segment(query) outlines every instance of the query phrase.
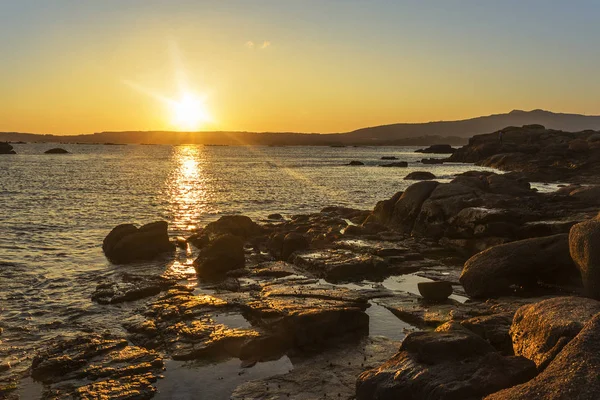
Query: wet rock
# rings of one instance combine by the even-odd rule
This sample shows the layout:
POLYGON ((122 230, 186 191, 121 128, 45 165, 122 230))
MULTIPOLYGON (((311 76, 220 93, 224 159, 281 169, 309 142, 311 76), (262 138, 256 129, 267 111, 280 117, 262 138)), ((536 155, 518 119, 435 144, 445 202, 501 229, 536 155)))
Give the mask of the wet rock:
POLYGON ((295 232, 291 232, 286 235, 283 240, 281 252, 281 258, 284 260, 288 260, 291 255, 295 252, 305 250, 309 248, 310 244, 307 238, 303 235, 295 232))
POLYGON ((250 381, 239 386, 231 396, 231 400, 242 400, 253 399, 257 400, 286 399, 307 400, 327 398, 336 398, 349 399, 354 397, 356 377, 362 372, 367 369, 373 368, 385 361, 397 351, 399 343, 380 337, 375 338, 365 338, 358 342, 341 343, 331 349, 306 357, 299 356, 293 358, 294 369, 288 373, 260 380, 250 381))
POLYGON ((252 275, 258 277, 269 277, 278 278, 296 274, 296 272, 293 265, 283 261, 278 261, 274 262, 267 262, 261 263, 252 268, 252 275))
POLYGON ((158 294, 162 291, 166 290, 176 284, 174 281, 160 276, 155 277, 149 276, 139 276, 128 274, 124 274, 120 282, 115 281, 98 284, 95 290, 92 294, 92 300, 102 304, 114 304, 137 300, 158 294))
POLYGON ((0 142, 0 154, 15 154, 17 153, 13 150, 13 146, 11 145, 7 142, 0 142))
POLYGON ((585 290, 587 296, 600 300, 600 221, 596 219, 577 224, 572 227, 569 234, 569 242, 570 254, 580 272, 585 290))
POLYGON ((169 225, 164 220, 147 224, 138 229, 135 225, 129 224, 120 225, 114 228, 104 239, 102 248, 106 256, 111 262, 120 263, 128 263, 141 260, 147 260, 152 259, 163 253, 172 252, 175 247, 169 240, 167 229, 169 225))
POLYGON ((197 275, 202 278, 211 279, 223 277, 225 273, 232 270, 244 268, 245 264, 244 246, 241 238, 230 234, 224 234, 211 241, 209 245, 202 249, 198 257, 194 262, 194 266, 196 270, 197 275))
POLYGON ((270 220, 282 220, 284 219, 282 215, 278 213, 273 213, 275 214, 269 214, 267 218, 270 220))
POLYGON ((600 382, 597 377, 600 370, 600 315, 598 314, 587 322, 577 336, 566 345, 543 372, 528 382, 498 392, 486 397, 486 400, 498 400, 553 399, 596 399, 600 390, 600 382))
POLYGON ((210 223, 204 228, 204 232, 210 235, 211 238, 226 234, 237 236, 241 238, 246 239, 262 234, 262 228, 248 217, 241 215, 228 215, 221 217, 216 221, 210 223))
POLYGON ((192 245, 198 249, 202 249, 203 248, 210 243, 210 235, 202 230, 202 231, 194 233, 189 237, 187 238, 187 242, 192 244, 192 245))
POLYGON ((435 175, 433 173, 425 171, 414 171, 405 176, 404 180, 427 180, 436 179, 435 175))
POLYGON ((521 355, 535 362, 539 370, 543 370, 563 348, 572 339, 582 330, 584 325, 595 315, 600 313, 600 302, 595 300, 577 297, 557 297, 521 307, 516 312, 510 331, 512 338, 515 355, 521 355))
POLYGON ((435 144, 437 145, 432 145, 427 148, 423 149, 416 150, 415 152, 422 153, 426 153, 447 154, 451 154, 455 152, 455 150, 451 145, 445 144, 435 144))
POLYGON ((292 258, 292 262, 299 268, 330 281, 360 280, 366 277, 373 277, 380 276, 386 273, 388 265, 383 258, 369 254, 359 254, 348 250, 338 249, 321 250, 298 252, 292 258))
POLYGON ((408 162, 404 161, 400 161, 398 162, 394 162, 386 164, 384 164, 378 165, 381 167, 397 167, 404 168, 408 167, 408 162))
POLYGON ((347 165, 352 166, 363 166, 364 164, 363 162, 355 160, 350 161, 347 165))
POLYGON ((79 398, 148 399, 152 397, 156 390, 152 385, 163 368, 163 360, 157 353, 135 346, 128 345, 127 340, 109 335, 102 336, 93 334, 66 339, 57 339, 49 346, 38 353, 32 361, 31 374, 34 379, 46 384, 44 398, 79 398))
POLYGON ((554 282, 563 277, 573 273, 574 267, 568 252, 568 236, 563 234, 546 237, 522 240, 492 247, 472 257, 466 262, 460 277, 460 281, 469 297, 489 297, 509 292, 512 285, 522 285, 529 286, 534 285, 539 281, 554 282))
POLYGON ((379 367, 362 373, 358 378, 356 385, 356 400, 379 399, 458 399, 479 398, 507 387, 524 382, 535 376, 535 367, 532 362, 522 357, 505 357, 496 352, 490 344, 476 335, 463 332, 415 332, 408 335, 403 342, 398 353, 379 367))
POLYGON ((53 148, 43 152, 46 154, 65 154, 70 153, 66 150, 61 148, 53 148))
POLYGON ((452 293, 452 285, 450 282, 440 281, 435 281, 431 282, 422 282, 418 283, 418 289, 423 298, 430 301, 443 301, 447 299, 452 293))

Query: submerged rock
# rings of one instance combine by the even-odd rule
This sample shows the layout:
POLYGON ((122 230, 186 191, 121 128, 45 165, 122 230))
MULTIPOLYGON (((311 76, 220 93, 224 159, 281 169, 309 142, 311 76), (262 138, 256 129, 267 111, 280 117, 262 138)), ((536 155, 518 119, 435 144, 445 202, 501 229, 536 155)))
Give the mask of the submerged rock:
POLYGON ((229 271, 237 269, 244 268, 245 264, 244 244, 241 238, 230 234, 224 234, 211 241, 209 245, 202 249, 198 257, 194 262, 194 266, 199 277, 210 279, 219 278, 224 276, 229 271))
POLYGON ((538 370, 543 370, 555 357, 562 349, 569 342, 582 330, 584 326, 592 317, 600 312, 600 302, 595 300, 577 297, 556 297, 519 308, 516 313, 510 330, 515 354, 523 356, 535 362, 538 370))
POLYGON ((524 382, 535 376, 535 367, 532 362, 522 357, 505 357, 496 352, 492 346, 481 338, 473 334, 464 332, 416 332, 408 335, 403 342, 398 353, 379 367, 362 373, 358 378, 356 385, 356 400, 378 399, 382 400, 405 399, 454 399, 458 400, 481 397, 507 387, 524 382))
POLYGON ((596 299, 600 299, 600 221, 596 219, 577 224, 572 227, 569 234, 569 246, 571 256, 580 272, 586 295, 596 299))
POLYGON ((427 180, 436 179, 436 177, 433 173, 425 171, 414 171, 405 176, 404 180, 427 180))
POLYGON ((591 320, 587 322, 574 339, 564 346, 543 372, 528 382, 495 393, 485 398, 487 400, 518 400, 541 399, 571 399, 592 400, 597 398, 600 391, 600 381, 598 377, 600 370, 600 314, 596 314, 591 320))
POLYGON ((102 248, 107 258, 111 261, 117 263, 128 263, 136 261, 153 259, 160 254, 173 251, 175 247, 169 240, 167 229, 168 225, 164 220, 147 224, 138 229, 135 225, 129 224, 120 225, 114 228, 104 239, 102 248))
POLYGON ((66 150, 61 148, 53 148, 43 152, 46 154, 66 154, 70 153, 66 150))
POLYGON ((573 273, 574 266, 568 252, 568 235, 562 234, 552 236, 522 240, 492 247, 470 258, 465 264, 459 280, 468 294, 473 297, 486 297, 498 295, 509 292, 512 285, 535 285, 539 280, 552 282, 573 273))

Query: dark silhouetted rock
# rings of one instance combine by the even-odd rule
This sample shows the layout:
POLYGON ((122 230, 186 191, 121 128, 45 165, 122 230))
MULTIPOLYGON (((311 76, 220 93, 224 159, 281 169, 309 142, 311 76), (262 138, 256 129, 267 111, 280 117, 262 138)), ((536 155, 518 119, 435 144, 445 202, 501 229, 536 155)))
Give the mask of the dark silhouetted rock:
POLYGON ((568 149, 573 152, 587 152, 589 149, 589 145, 587 141, 582 139, 575 139, 571 141, 570 141, 568 145, 568 149))
POLYGON ((452 146, 448 144, 435 144, 437 145, 432 145, 427 148, 423 149, 416 150, 415 152, 422 153, 449 154, 453 154, 456 150, 457 149, 452 148, 452 146))
POLYGON ((380 167, 397 167, 404 168, 408 167, 408 162, 404 161, 400 161, 398 162, 394 162, 386 164, 381 164, 380 167))
POLYGON ((426 159, 422 159, 421 162, 423 164, 431 164, 433 165, 438 164, 442 164, 446 161, 443 159, 430 158, 426 159))
POLYGON ((353 166, 360 166, 364 165, 364 163, 360 161, 354 160, 352 161, 351 161, 346 165, 353 166))
POLYGON ((7 142, 0 142, 0 154, 15 154, 17 153, 13 150, 13 146, 11 145, 7 142))
POLYGON ((555 357, 562 349, 570 341, 582 330, 584 325, 595 315, 600 313, 600 302, 590 299, 570 296, 572 297, 558 297, 545 300, 519 308, 514 317, 510 330, 515 354, 523 356, 535 362, 539 371, 543 370, 555 357))
POLYGON ((61 148, 53 148, 43 152, 46 154, 66 154, 70 153, 66 150, 61 148))
POLYGON ((502 294, 508 292, 512 285, 533 285, 540 280, 554 282, 562 276, 572 274, 574 266, 568 252, 568 235, 562 234, 552 236, 522 240, 492 247, 470 258, 465 264, 459 280, 467 293, 473 297, 488 297, 502 294))
POLYGON ((414 184, 408 187, 395 204, 393 210, 391 220, 387 222, 403 233, 409 233, 412 231, 415 221, 421 210, 422 205, 429 197, 434 190, 438 186, 438 182, 432 181, 422 181, 414 184))
POLYGON ((281 256, 282 260, 287 260, 294 252, 308 249, 310 244, 307 238, 303 234, 292 232, 285 235, 282 245, 281 256))
POLYGON ((225 234, 229 234, 241 237, 241 238, 246 239, 259 235, 262 233, 261 227, 251 220, 249 217, 241 215, 229 215, 220 217, 218 220, 210 223, 204 228, 204 232, 208 234, 212 237, 214 237, 225 234))
POLYGON ((600 222, 596 219, 577 224, 572 227, 569 234, 569 244, 571 256, 580 272, 585 290, 587 295, 600 300, 600 222))
POLYGON ((414 171, 405 176, 404 180, 429 180, 434 179, 436 178, 434 174, 430 172, 424 171, 414 171))
POLYGON ((193 234, 189 237, 187 238, 187 242, 192 244, 194 246, 199 249, 201 249, 210 243, 210 237, 208 233, 204 232, 204 230, 199 231, 193 234))
POLYGON ((152 259, 163 253, 173 251, 175 247, 169 240, 167 229, 169 225, 164 220, 147 224, 138 229, 135 225, 129 224, 119 225, 112 230, 103 241, 103 250, 107 258, 113 262, 118 263, 127 263, 136 261, 152 259))
POLYGON ((418 288, 419 292, 426 300, 433 301, 443 301, 447 299, 453 292, 452 285, 450 282, 440 281, 434 281, 432 282, 422 282, 418 283, 418 288))
POLYGON ((389 400, 404 399, 408 400, 429 399, 458 400, 479 398, 502 389, 524 382, 535 376, 535 365, 530 361, 522 357, 505 357, 496 352, 492 346, 477 335, 465 332, 415 332, 408 335, 403 342, 398 353, 379 367, 362 373, 358 378, 356 386, 356 400, 389 400))
POLYGON ((273 213, 275 214, 269 214, 267 218, 270 220, 282 220, 283 218, 283 216, 282 215, 278 213, 273 213))
POLYGON ((381 160, 397 160, 398 158, 394 156, 385 156, 381 157, 381 160))
POLYGON ((525 400, 536 399, 567 400, 575 399, 584 400, 592 400, 597 399, 600 392, 600 381, 598 377, 600 373, 600 314, 596 314, 584 327, 575 338, 566 344, 544 371, 530 381, 495 393, 485 398, 487 400, 525 400))
POLYGON ((194 262, 194 266, 199 277, 204 278, 211 279, 224 277, 227 272, 236 269, 244 268, 245 264, 244 243, 240 237, 230 234, 224 234, 213 239, 206 247, 202 249, 198 257, 194 262))

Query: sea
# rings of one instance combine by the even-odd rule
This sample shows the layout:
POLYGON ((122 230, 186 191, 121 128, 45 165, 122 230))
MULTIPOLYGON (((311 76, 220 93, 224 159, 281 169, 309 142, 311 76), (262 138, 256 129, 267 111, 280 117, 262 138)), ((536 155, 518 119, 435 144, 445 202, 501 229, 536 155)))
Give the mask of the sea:
MULTIPOLYGON (((105 145, 34 143, 13 145, 18 155, 0 155, 0 329, 0 360, 11 365, 8 373, 25 375, 36 349, 58 336, 70 336, 85 332, 109 332, 125 334, 120 322, 135 311, 125 305, 107 307, 93 303, 90 297, 97 284, 123 270, 156 272, 173 267, 162 263, 144 263, 129 267, 114 265, 107 261, 101 249, 103 239, 115 225, 126 223, 143 224, 158 220, 168 220, 171 237, 188 236, 196 229, 224 215, 244 214, 260 222, 273 212, 288 217, 296 214, 313 213, 331 205, 367 209, 414 183, 403 179, 411 171, 430 171, 443 183, 466 171, 487 169, 467 164, 426 165, 419 161, 425 157, 445 158, 447 156, 415 153, 416 147, 302 147, 167 145, 105 145), (408 163, 408 168, 384 168, 379 165, 394 162, 380 159, 393 156, 408 163), (52 147, 64 147, 70 154, 43 154, 52 147), (364 162, 364 166, 348 166, 352 160, 364 162)), ((30 385, 22 385, 21 398, 35 398, 30 385)), ((539 190, 552 190, 547 186, 538 184, 539 190)))

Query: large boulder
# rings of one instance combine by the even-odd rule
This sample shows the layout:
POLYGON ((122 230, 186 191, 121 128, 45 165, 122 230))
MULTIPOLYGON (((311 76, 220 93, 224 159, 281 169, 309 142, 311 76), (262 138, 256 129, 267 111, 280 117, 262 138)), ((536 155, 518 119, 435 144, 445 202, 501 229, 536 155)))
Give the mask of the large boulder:
POLYGON ((465 264, 460 277, 460 281, 468 295, 475 297, 487 297, 499 295, 508 292, 512 285, 530 285, 542 281, 554 282, 566 275, 572 274, 575 269, 569 254, 568 234, 560 234, 547 237, 535 238, 517 241, 492 247, 471 257, 465 264))
POLYGON ((572 227, 569 234, 569 247, 571 256, 580 272, 585 290, 586 295, 600 300, 600 221, 596 219, 577 224, 572 227))
POLYGON ((392 213, 390 223, 396 229, 404 233, 410 233, 421 210, 422 205, 430 196, 439 183, 435 181, 422 181, 409 186, 403 193, 395 204, 392 213))
POLYGON ((241 215, 226 215, 228 216, 223 216, 216 221, 209 223, 203 231, 213 237, 219 236, 225 234, 229 234, 237 236, 245 239, 262 234, 262 230, 260 226, 251 220, 249 217, 241 215))
POLYGON ((114 263, 128 263, 143 260, 149 260, 163 253, 169 252, 174 250, 175 246, 170 242, 167 229, 169 224, 165 221, 160 221, 147 224, 138 229, 135 225, 129 224, 123 224, 116 227, 107 235, 103 242, 103 250, 107 258, 114 263))
POLYGON ((600 312, 600 302, 595 300, 570 296, 572 297, 557 297, 521 307, 516 312, 510 329, 515 355, 520 355, 534 361, 540 371, 546 367, 562 349, 572 339, 582 330, 584 325, 595 315, 600 312))
POLYGON ((227 272, 236 269, 244 268, 245 264, 244 243, 240 237, 230 234, 224 234, 211 241, 209 245, 202 249, 198 257, 194 262, 194 266, 199 277, 207 279, 211 279, 224 277, 227 272))
POLYGON ((535 367, 532 362, 522 357, 505 357, 496 352, 492 346, 483 339, 466 331, 464 332, 415 332, 408 335, 403 342, 398 353, 392 358, 377 368, 365 371, 358 378, 356 386, 356 400, 376 399, 380 400, 455 399, 475 399, 508 387, 527 381, 535 375, 535 367))
POLYGON ((13 150, 13 146, 11 145, 7 142, 0 142, 0 154, 15 154, 17 153, 13 150))
POLYGON ((600 373, 600 314, 596 314, 584 327, 574 339, 569 342, 543 372, 528 382, 495 393, 485 398, 487 400, 524 400, 535 399, 566 400, 576 399, 583 400, 592 400, 597 399, 600 392, 600 381, 598 377, 600 373))

